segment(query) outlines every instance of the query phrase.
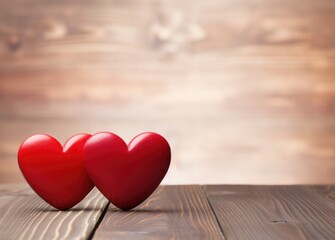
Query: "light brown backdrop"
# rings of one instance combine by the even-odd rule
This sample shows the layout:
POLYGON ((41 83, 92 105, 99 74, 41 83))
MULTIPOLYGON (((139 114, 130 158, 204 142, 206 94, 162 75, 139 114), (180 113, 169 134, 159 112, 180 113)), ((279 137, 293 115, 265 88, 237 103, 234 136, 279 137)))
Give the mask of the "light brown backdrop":
POLYGON ((317 183, 335 183, 335 79, 335 2, 331 0, 243 0, 171 1, 145 0, 127 1, 88 0, 84 1, 0 0, 0 182, 24 181, 17 166, 16 153, 20 143, 31 134, 47 132, 63 142, 72 135, 79 132, 113 131, 128 141, 137 134, 144 131, 156 131, 164 135, 171 144, 173 156, 172 165, 164 183, 245 183, 256 184, 317 183))

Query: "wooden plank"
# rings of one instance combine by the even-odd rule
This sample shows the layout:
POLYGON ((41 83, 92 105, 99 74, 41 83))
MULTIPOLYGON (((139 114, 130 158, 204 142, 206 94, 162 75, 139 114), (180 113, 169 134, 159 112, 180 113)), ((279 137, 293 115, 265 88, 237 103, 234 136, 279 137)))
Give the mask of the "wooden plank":
POLYGON ((269 239, 273 240, 280 239, 290 240, 309 239, 327 239, 331 240, 335 238, 335 186, 206 186, 205 189, 211 204, 222 228, 226 239, 253 239, 257 240, 264 239, 269 239))
POLYGON ((0 185, 0 239, 14 240, 19 239, 85 239, 89 236, 107 204, 107 200, 95 189, 80 203, 72 209, 67 211, 59 211, 51 207, 41 199, 26 185, 17 185, 10 184, 6 185, 0 185))
POLYGON ((111 204, 103 220, 94 236, 94 239, 220 239, 223 237, 203 191, 200 186, 160 186, 151 197, 138 207, 130 211, 125 212, 117 209, 111 204))
POLYGON ((121 0, 88 0, 78 1, 56 0, 0 0, 0 182, 24 181, 17 165, 16 157, 19 144, 31 134, 46 132, 65 142, 73 133, 84 132, 114 131, 129 140, 141 131, 157 131, 168 138, 174 150, 174 158, 171 164, 172 170, 165 180, 168 184, 198 182, 214 183, 275 184, 335 183, 335 30, 335 0, 284 0, 121 0))

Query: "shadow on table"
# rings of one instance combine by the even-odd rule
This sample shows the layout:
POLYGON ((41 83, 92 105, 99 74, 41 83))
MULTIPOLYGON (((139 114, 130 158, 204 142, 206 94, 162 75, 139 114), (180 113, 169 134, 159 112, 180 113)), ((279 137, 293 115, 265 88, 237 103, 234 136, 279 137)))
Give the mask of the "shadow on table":
MULTIPOLYGON (((157 214, 158 213, 179 213, 182 211, 179 209, 137 209, 133 209, 126 211, 124 211, 115 207, 114 207, 107 209, 107 214, 108 212, 119 213, 128 213, 126 214, 133 213, 149 213, 147 214, 153 213, 157 214)), ((65 212, 69 212, 92 211, 99 210, 99 208, 88 207, 86 208, 74 208, 67 210, 59 210, 50 206, 44 207, 46 208, 41 207, 33 209, 31 209, 35 211, 48 212, 58 212, 60 211, 65 212)))
POLYGON ((123 213, 156 213, 154 214, 161 213, 179 213, 182 211, 179 209, 137 209, 133 209, 126 211, 121 210, 115 207, 116 208, 108 209, 107 214, 108 212, 123 213))

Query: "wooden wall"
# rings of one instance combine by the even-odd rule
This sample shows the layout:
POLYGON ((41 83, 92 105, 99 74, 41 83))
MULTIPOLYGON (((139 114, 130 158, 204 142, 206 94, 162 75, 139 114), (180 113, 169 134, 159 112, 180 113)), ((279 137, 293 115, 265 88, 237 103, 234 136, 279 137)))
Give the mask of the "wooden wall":
POLYGON ((20 143, 32 133, 49 133, 63 142, 72 135, 79 132, 113 131, 128 141, 137 134, 144 131, 156 131, 164 135, 171 144, 173 156, 172 165, 164 183, 241 183, 260 184, 335 183, 335 1, 331 0, 181 0, 86 0, 82 1, 52 0, 0 0, 0 182, 12 182, 23 181, 17 165, 16 153, 20 143))

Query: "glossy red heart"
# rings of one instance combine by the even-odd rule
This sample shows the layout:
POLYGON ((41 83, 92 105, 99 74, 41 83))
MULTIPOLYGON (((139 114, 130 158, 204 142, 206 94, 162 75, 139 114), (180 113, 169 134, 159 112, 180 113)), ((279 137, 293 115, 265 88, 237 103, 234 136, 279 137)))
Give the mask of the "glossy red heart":
POLYGON ((83 155, 83 147, 91 135, 87 134, 79 134, 72 137, 63 146, 55 139, 49 135, 39 134, 29 138, 21 144, 18 153, 18 162, 21 170, 25 178, 34 191, 44 200, 54 207, 61 210, 65 210, 74 206, 78 203, 91 191, 94 186, 87 174, 84 166, 83 155))
POLYGON ((88 173, 95 185, 110 202, 122 210, 128 210, 137 206, 150 196, 160 183, 164 177, 170 165, 171 152, 168 142, 161 136, 155 133, 142 133, 135 137, 128 145, 119 137, 112 133, 104 132, 93 135, 86 143, 84 149, 84 156, 86 169, 88 173))

